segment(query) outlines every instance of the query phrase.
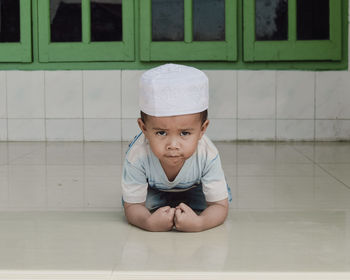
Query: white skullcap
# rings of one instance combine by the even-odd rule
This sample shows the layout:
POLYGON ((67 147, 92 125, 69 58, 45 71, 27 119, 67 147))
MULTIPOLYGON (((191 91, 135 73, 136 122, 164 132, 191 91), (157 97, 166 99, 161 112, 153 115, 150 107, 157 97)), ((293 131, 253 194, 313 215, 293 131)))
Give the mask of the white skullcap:
POLYGON ((145 71, 140 80, 140 91, 139 100, 140 110, 149 115, 158 117, 165 116, 169 116, 189 114, 201 112, 208 109, 208 101, 209 97, 208 80, 207 76, 201 71, 195 68, 187 66, 174 64, 167 64, 145 71))

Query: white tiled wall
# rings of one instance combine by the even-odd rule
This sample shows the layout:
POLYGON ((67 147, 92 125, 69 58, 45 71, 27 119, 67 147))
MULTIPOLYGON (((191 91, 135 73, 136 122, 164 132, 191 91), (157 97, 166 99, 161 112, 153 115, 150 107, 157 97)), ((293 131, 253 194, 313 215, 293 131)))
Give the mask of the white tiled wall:
MULTIPOLYGON (((213 140, 350 140, 350 71, 327 71, 323 72, 303 71, 235 71, 211 70, 206 72, 210 81, 210 102, 209 115, 211 122, 207 133, 213 140)), ((95 141, 131 140, 139 130, 135 119, 139 116, 138 103, 138 81, 143 71, 126 71, 115 70, 111 71, 0 71, 0 141, 33 141, 50 140, 76 141, 80 140, 95 141)))

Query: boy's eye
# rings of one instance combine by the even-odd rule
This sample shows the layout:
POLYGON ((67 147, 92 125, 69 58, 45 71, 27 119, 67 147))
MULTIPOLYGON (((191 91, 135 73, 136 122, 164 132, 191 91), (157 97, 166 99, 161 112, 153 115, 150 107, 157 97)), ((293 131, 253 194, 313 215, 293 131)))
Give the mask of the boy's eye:
POLYGON ((167 135, 166 134, 166 132, 164 131, 158 131, 157 130, 156 135, 163 136, 167 135))
POLYGON ((183 132, 182 131, 180 135, 182 136, 186 136, 190 135, 190 132, 184 131, 183 132))

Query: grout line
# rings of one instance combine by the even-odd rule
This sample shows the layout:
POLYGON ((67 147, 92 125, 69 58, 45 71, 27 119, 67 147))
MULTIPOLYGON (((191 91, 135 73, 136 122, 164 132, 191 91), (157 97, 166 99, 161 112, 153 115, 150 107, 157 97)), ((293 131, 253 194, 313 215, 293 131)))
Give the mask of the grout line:
POLYGON ((9 141, 9 122, 8 105, 8 95, 7 91, 8 93, 7 77, 8 77, 7 75, 8 71, 5 71, 4 76, 5 74, 5 102, 6 124, 6 140, 9 141))
POLYGON ((46 71, 42 71, 44 72, 44 127, 45 141, 47 141, 47 114, 46 97, 46 71))
POLYGON ((239 93, 239 77, 238 79, 239 74, 238 71, 234 71, 236 72, 236 142, 239 139, 238 134, 239 130, 238 129, 238 121, 239 113, 238 115, 239 106, 238 101, 239 103, 239 97, 238 99, 239 93))
POLYGON ((120 141, 123 141, 123 108, 122 104, 123 100, 123 71, 121 68, 120 73, 120 102, 119 106, 120 112, 120 141))
POLYGON ((277 89, 278 79, 277 75, 278 77, 278 73, 279 72, 275 71, 275 141, 277 141, 277 116, 278 118, 277 113, 277 89))
POLYGON ((316 141, 316 100, 317 84, 317 75, 315 71, 314 74, 314 141, 316 141))
POLYGON ((334 179, 340 183, 347 188, 350 189, 350 186, 345 183, 336 177, 326 169, 323 167, 318 163, 303 153, 299 150, 293 145, 292 144, 293 149, 297 151, 300 154, 309 160, 314 164, 325 172, 334 179))
POLYGON ((81 91, 82 95, 82 141, 85 141, 85 112, 84 95, 84 72, 82 69, 81 73, 81 77, 82 89, 81 91))

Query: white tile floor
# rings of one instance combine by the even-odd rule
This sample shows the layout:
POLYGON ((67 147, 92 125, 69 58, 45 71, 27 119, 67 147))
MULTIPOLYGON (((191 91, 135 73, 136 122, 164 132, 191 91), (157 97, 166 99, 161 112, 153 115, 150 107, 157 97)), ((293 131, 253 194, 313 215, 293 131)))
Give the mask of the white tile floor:
POLYGON ((220 227, 200 233, 149 233, 130 226, 125 221, 121 207, 120 180, 123 156, 128 143, 114 142, 8 142, 1 142, 0 147, 0 279, 218 279, 280 279, 350 279, 350 143, 233 143, 217 142, 226 176, 232 190, 233 200, 227 221, 220 227))

